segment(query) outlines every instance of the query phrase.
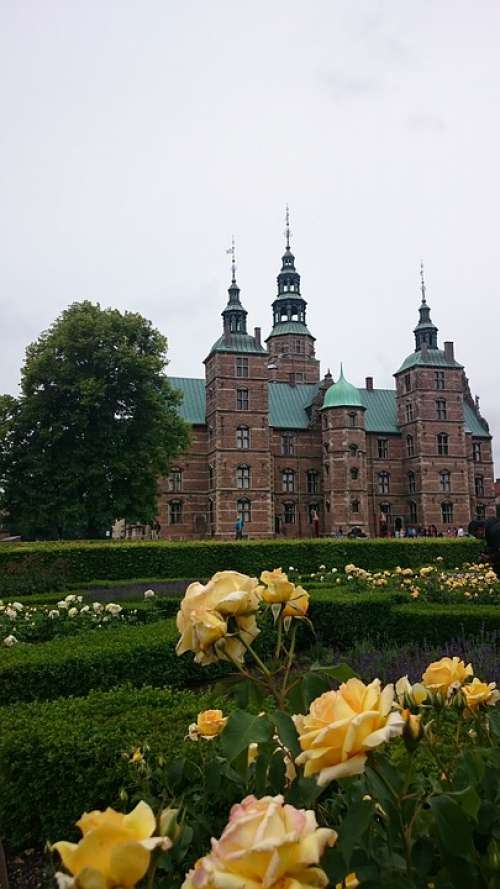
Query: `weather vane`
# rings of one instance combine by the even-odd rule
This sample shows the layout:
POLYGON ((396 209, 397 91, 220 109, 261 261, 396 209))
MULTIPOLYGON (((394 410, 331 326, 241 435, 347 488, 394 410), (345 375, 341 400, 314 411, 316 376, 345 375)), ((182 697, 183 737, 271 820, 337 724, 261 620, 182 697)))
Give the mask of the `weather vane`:
POLYGON ((232 273, 232 283, 236 283, 236 272, 235 249, 235 239, 233 234, 232 239, 232 243, 231 248, 226 250, 226 254, 230 254, 232 257, 231 263, 232 273))
POLYGON ((426 304, 426 290, 424 276, 424 264, 421 260, 420 269, 421 284, 422 302, 426 304))
POLYGON ((286 249, 289 250, 290 248, 290 238, 292 234, 290 229, 289 207, 286 203, 286 217, 285 215, 286 223, 285 233, 286 241, 286 249))

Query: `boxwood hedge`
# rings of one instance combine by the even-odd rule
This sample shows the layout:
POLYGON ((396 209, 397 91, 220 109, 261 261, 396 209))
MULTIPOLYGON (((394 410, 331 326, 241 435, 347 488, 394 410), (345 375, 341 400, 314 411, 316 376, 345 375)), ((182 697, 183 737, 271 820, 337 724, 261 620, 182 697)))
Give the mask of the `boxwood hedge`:
POLYGON ((0 594, 54 591, 74 583, 86 582, 96 578, 124 580, 137 577, 183 578, 195 575, 203 579, 222 569, 233 569, 254 575, 267 568, 293 566, 301 572, 317 571, 320 564, 340 568, 351 562, 365 568, 382 569, 400 566, 416 567, 432 561, 441 555, 443 567, 454 567, 478 557, 480 544, 474 538, 438 539, 344 540, 313 539, 289 541, 275 540, 231 542, 198 541, 177 543, 169 542, 87 542, 49 543, 26 545, 0 545, 0 594))
POLYGON ((121 786, 126 786, 131 777, 130 767, 123 754, 147 741, 153 751, 164 754, 166 758, 180 755, 187 727, 199 710, 214 705, 213 696, 169 690, 120 688, 110 692, 91 692, 88 697, 0 708, 0 835, 11 849, 21 849, 50 841, 77 838, 77 831, 71 827, 83 811, 119 804, 118 795, 121 786))

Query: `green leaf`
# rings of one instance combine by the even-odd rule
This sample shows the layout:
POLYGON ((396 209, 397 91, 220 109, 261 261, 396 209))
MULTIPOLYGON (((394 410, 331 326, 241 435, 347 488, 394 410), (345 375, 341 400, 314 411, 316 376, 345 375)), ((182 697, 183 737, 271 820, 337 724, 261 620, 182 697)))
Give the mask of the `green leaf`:
POLYGON ((328 667, 325 667, 321 665, 313 665, 311 668, 312 671, 327 675, 341 683, 347 682, 351 678, 360 678, 358 674, 345 662, 340 662, 339 664, 328 667))
POLYGON ((369 826, 373 816, 373 808, 369 801, 362 800, 351 805, 348 810, 347 814, 342 823, 339 835, 339 847, 341 850, 347 867, 349 867, 351 857, 354 847, 361 839, 369 826))
POLYGON ((492 733, 497 737, 500 737, 500 708, 496 707, 489 712, 489 722, 492 733))
POLYGON ((302 682, 304 701, 307 710, 308 710, 312 701, 330 689, 330 685, 324 678, 319 675, 309 672, 304 677, 302 682))
POLYGON ((429 805, 434 817, 440 841, 445 851, 454 857, 466 858, 474 853, 471 826, 464 812, 458 804, 447 796, 443 795, 430 798, 429 805))
POLYGON ((282 711, 276 710, 272 715, 278 735, 281 741, 294 757, 298 756, 300 752, 300 745, 298 739, 298 734, 294 723, 291 717, 282 711))
POLYGON ((274 794, 280 793, 284 790, 286 768, 282 751, 278 748, 271 757, 268 776, 271 789, 274 794))
POLYGON ((448 794, 446 795, 458 803, 467 815, 477 821, 477 817, 481 804, 481 800, 477 792, 473 786, 469 786, 462 790, 448 794))
POLYGON ((287 802, 298 807, 311 808, 325 789, 324 787, 319 787, 315 779, 301 776, 293 782, 286 796, 287 802))
POLYGON ((273 733, 273 726, 268 717, 252 715, 243 710, 235 710, 230 716, 226 725, 220 736, 221 749, 226 757, 231 761, 235 760, 252 742, 263 743, 270 741, 273 733))

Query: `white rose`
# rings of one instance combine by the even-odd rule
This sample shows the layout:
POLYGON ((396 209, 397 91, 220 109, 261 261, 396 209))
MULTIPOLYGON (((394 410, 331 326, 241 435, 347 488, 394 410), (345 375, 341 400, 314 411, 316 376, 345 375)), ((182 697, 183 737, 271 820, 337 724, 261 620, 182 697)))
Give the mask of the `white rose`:
POLYGON ((3 641, 3 644, 8 647, 11 647, 17 643, 18 641, 16 637, 12 635, 8 635, 10 636, 5 637, 3 641))
POLYGON ((5 615, 12 620, 16 620, 17 616, 17 611, 10 607, 5 608, 5 615))
POLYGON ((68 612, 68 616, 69 618, 73 618, 77 616, 78 614, 78 609, 75 607, 71 607, 68 612))
POLYGON ((57 607, 61 609, 66 609, 69 607, 67 602, 63 600, 57 602, 57 607))
POLYGON ((54 619, 59 617, 59 611, 54 609, 48 612, 48 616, 50 619, 54 619))
POLYGON ((84 605, 80 610, 80 614, 88 613, 90 610, 90 606, 88 605, 84 605))
POLYGON ((150 589, 149 589, 144 592, 144 599, 150 599, 155 597, 155 593, 154 590, 150 589))
POLYGON ((24 606, 22 603, 18 602, 14 602, 13 604, 12 602, 12 608, 13 608, 18 612, 20 612, 24 610, 24 606))
POLYGON ((72 603, 76 601, 77 599, 76 595, 72 594, 70 594, 66 596, 64 601, 68 603, 72 603))
POLYGON ((119 605, 114 603, 110 603, 108 604, 107 604, 105 609, 107 613, 111 614, 112 616, 116 616, 122 611, 122 607, 119 605))
POLYGON ((102 612, 103 608, 103 607, 102 603, 98 602, 94 602, 92 605, 93 611, 98 614, 98 613, 102 612))

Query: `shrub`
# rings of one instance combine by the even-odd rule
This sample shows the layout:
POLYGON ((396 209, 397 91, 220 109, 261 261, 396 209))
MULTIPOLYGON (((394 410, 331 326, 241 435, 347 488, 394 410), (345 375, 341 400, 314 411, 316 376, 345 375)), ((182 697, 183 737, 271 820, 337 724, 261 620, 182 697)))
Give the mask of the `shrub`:
POLYGON ((320 564, 340 568, 351 562, 365 568, 382 569, 400 566, 415 567, 431 562, 438 556, 442 557, 442 568, 451 568, 478 557, 481 545, 473 538, 456 539, 376 540, 321 540, 219 542, 205 541, 174 543, 167 542, 51 543, 0 547, 0 594, 31 592, 31 573, 56 572, 64 576, 66 584, 85 582, 97 577, 120 580, 141 576, 170 578, 197 577, 206 578, 222 568, 237 570, 254 575, 267 568, 282 566, 285 570, 292 565, 301 573, 316 571, 320 564), (19 562, 21 566, 16 574, 13 568, 19 562))
POLYGON ((68 836, 69 829, 82 812, 118 803, 119 787, 131 779, 131 770, 122 754, 147 741, 154 751, 167 757, 178 756, 189 724, 198 711, 211 705, 214 699, 192 693, 167 690, 121 688, 111 692, 91 692, 88 697, 0 708, 0 786, 0 834, 12 849, 19 849, 68 836))
POLYGON ((130 627, 125 626, 109 631, 94 630, 68 639, 62 638, 35 645, 21 645, 2 651, 0 661, 0 703, 5 704, 21 701, 49 700, 62 696, 83 696, 93 689, 106 690, 127 682, 139 687, 147 684, 157 686, 183 687, 192 682, 197 683, 209 680, 220 674, 222 668, 218 666, 201 671, 189 656, 178 658, 174 650, 178 635, 174 620, 161 620, 156 623, 130 627))

